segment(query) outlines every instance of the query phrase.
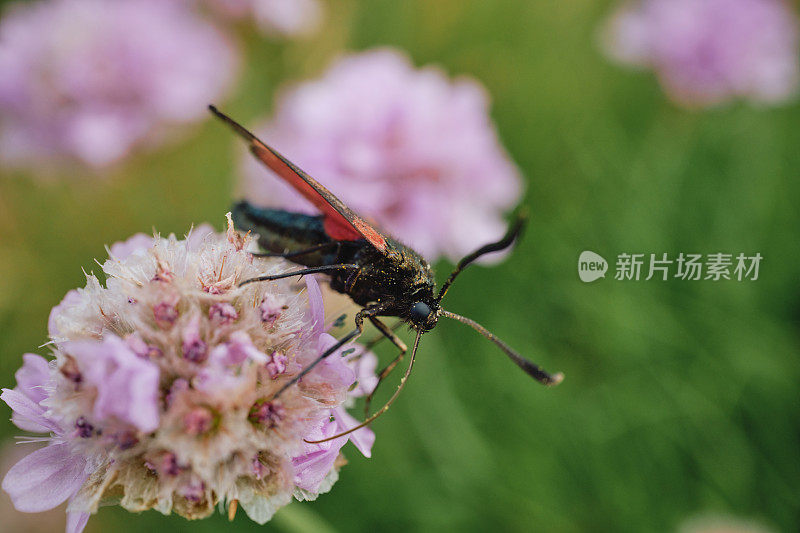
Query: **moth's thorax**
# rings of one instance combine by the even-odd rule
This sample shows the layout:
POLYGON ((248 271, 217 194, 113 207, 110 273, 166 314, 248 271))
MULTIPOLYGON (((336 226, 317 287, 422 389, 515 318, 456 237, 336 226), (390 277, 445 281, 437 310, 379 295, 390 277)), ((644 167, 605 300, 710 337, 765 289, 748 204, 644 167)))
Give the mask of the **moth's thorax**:
POLYGON ((404 314, 403 310, 411 303, 421 300, 432 300, 435 289, 435 282, 433 272, 428 263, 418 253, 390 239, 387 253, 383 254, 368 246, 364 246, 352 258, 352 262, 360 266, 357 271, 345 272, 332 276, 332 288, 349 295, 358 304, 364 306, 375 302, 392 303, 392 313, 400 317, 404 314))

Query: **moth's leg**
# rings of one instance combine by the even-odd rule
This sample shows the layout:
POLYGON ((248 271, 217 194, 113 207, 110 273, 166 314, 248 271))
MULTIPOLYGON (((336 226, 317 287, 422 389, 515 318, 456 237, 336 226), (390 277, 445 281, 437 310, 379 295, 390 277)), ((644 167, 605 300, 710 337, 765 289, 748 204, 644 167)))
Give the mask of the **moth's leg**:
POLYGON ((299 381, 304 376, 323 360, 338 350, 344 345, 359 336, 363 330, 363 323, 364 319, 379 313, 383 310, 383 306, 374 306, 376 307, 362 309, 355 316, 355 329, 337 341, 337 343, 327 349, 290 381, 286 384, 275 394, 273 398, 280 396, 285 390, 299 381))
POLYGON ((288 259, 305 255, 322 250, 334 247, 338 249, 341 247, 341 243, 337 241, 329 241, 301 250, 292 252, 280 253, 267 252, 261 253, 253 253, 253 257, 279 257, 288 259))
POLYGON ((301 276, 309 274, 322 273, 329 273, 344 270, 358 270, 360 265, 342 263, 344 264, 325 265, 317 267, 312 267, 291 272, 287 272, 279 274, 261 276, 245 280, 239 283, 239 287, 250 283, 264 281, 269 281, 296 276, 301 276))
POLYGON ((401 321, 394 325, 391 329, 376 317, 372 316, 368 318, 381 333, 383 338, 387 338, 401 351, 385 368, 381 370, 378 376, 378 381, 373 389, 365 399, 365 417, 369 416, 369 410, 373 396, 381 383, 402 360, 408 350, 406 345, 393 331, 404 323, 401 321))
POLYGON ((412 370, 422 331, 418 330, 411 352, 409 365, 404 375, 401 379, 398 387, 394 393, 381 409, 361 423, 335 435, 318 440, 312 441, 304 439, 305 442, 312 444, 320 443, 332 440, 348 434, 368 425, 388 410, 399 395, 403 388, 412 370))
MULTIPOLYGON (((381 333, 364 345, 365 352, 371 351, 374 347, 382 341, 388 338, 387 336, 381 333)), ((398 330, 405 323, 403 320, 399 320, 391 326, 390 330, 393 332, 398 330)))
POLYGON ((351 274, 345 281, 345 291, 349 293, 353 288, 361 273, 361 268, 351 274))

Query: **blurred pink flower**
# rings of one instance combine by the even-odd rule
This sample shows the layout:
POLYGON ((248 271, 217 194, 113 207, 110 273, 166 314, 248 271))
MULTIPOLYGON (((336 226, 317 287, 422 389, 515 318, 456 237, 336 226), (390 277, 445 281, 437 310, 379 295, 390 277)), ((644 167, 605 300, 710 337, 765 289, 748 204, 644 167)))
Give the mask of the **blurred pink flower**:
POLYGON ((237 19, 252 18, 264 33, 277 36, 292 36, 309 34, 318 28, 321 21, 322 9, 318 0, 191 0, 204 3, 218 14, 226 18, 237 19))
MULTIPOLYGON (((521 185, 519 174, 500 144, 489 115, 487 93, 479 83, 470 79, 449 80, 443 72, 435 68, 415 69, 407 57, 398 52, 386 49, 362 53, 337 60, 319 80, 302 83, 282 92, 273 120, 255 130, 304 170, 314 176, 351 207, 430 259, 443 255, 456 259, 504 233, 503 213, 519 200, 521 185)), ((243 195, 254 203, 313 213, 312 206, 248 156, 244 169, 243 195)))
POLYGON ((621 63, 655 69, 663 88, 675 102, 686 107, 697 107, 717 104, 736 98, 742 98, 761 103, 779 103, 797 95, 800 72, 798 61, 798 20, 790 5, 782 0, 640 0, 623 5, 609 20, 604 36, 604 44, 608 55, 621 63))
POLYGON ((35 165, 52 158, 75 158, 89 165, 101 166, 116 162, 136 146, 154 145, 163 139, 168 127, 194 122, 207 117, 206 104, 221 98, 234 76, 236 57, 231 44, 211 25, 177 2, 157 0, 56 0, 9 6, 0 24, 0 159, 7 164, 35 165))
POLYGON ((112 494, 124 508, 136 512, 151 508, 192 518, 205 518, 217 507, 242 508, 252 519, 262 524, 294 497, 307 501, 332 488, 343 462, 339 451, 349 440, 368 457, 376 435, 367 427, 324 443, 311 444, 304 440, 331 436, 358 424, 345 410, 361 391, 350 391, 357 378, 369 381, 368 368, 375 368, 374 354, 357 349, 367 361, 359 368, 344 352, 355 353, 350 345, 332 354, 276 399, 277 392, 336 340, 321 330, 324 323, 322 295, 313 277, 306 278, 306 289, 290 281, 239 286, 239 282, 266 272, 283 272, 292 265, 276 258, 256 258, 247 251, 248 238, 236 234, 231 224, 227 234, 210 233, 203 225, 185 239, 135 236, 110 248, 117 251, 103 265, 106 287, 90 274, 85 288, 69 292, 49 318, 54 360, 48 361, 38 355, 26 354, 14 390, 4 389, 0 398, 13 410, 12 421, 22 430, 46 434, 28 439, 46 445, 30 453, 9 470, 2 484, 17 511, 34 512, 49 510, 68 500, 67 532, 81 532, 91 514, 112 494), (254 303, 268 298, 285 302, 278 317, 267 321, 254 303), (157 312, 161 307, 171 309, 166 320, 157 312))

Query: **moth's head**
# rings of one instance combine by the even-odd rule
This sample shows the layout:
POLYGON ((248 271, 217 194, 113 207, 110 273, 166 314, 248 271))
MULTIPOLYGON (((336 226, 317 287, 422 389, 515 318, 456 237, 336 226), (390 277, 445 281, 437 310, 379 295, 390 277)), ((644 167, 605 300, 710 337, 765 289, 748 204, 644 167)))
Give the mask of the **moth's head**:
POLYGON ((412 303, 408 309, 408 319, 417 330, 422 331, 429 331, 435 327, 438 321, 441 311, 439 304, 433 299, 428 300, 420 300, 412 303))

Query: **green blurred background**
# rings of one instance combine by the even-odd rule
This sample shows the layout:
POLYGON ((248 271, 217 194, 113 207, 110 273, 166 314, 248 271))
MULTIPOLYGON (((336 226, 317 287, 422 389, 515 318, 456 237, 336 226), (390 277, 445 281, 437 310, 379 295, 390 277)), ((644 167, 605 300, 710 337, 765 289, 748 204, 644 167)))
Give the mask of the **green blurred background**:
MULTIPOLYGON (((800 105, 761 110, 741 104, 703 112, 684 112, 666 101, 652 74, 622 70, 606 62, 597 47, 597 27, 613 4, 593 1, 346 0, 328 4, 324 28, 310 39, 284 43, 270 42, 245 25, 237 33, 246 52, 242 77, 225 109, 247 124, 270 111, 275 90, 282 81, 315 77, 338 52, 390 45, 406 50, 418 65, 437 63, 453 74, 470 74, 485 84, 493 98, 493 116, 504 144, 525 175, 532 222, 520 247, 501 266, 469 270, 448 295, 448 308, 477 319, 540 364, 567 374, 563 385, 546 391, 516 369, 490 344, 457 323, 443 323, 423 341, 414 375, 392 412, 373 424, 378 437, 369 460, 347 445, 348 464, 333 491, 313 503, 293 503, 262 528, 240 514, 231 525, 221 515, 196 523, 151 512, 135 517, 118 508, 103 508, 86 531, 522 531, 672 531, 688 518, 709 512, 752 518, 783 532, 800 530, 800 366, 798 359, 800 249, 798 242, 800 183, 800 105), (764 256, 758 281, 615 281, 612 276, 588 285, 577 279, 576 262, 583 249, 597 252, 613 262, 618 253, 760 252, 764 256)), ((191 224, 209 221, 219 227, 233 194, 238 153, 231 134, 209 120, 180 142, 134 158, 98 179, 79 169, 63 169, 64 178, 43 182, 20 173, 0 177, 0 379, 9 388, 22 354, 45 343, 48 312, 69 289, 85 284, 81 268, 92 269, 107 245, 137 232, 185 233, 191 224)), ((9 443, 17 430, 2 416, 0 439, 9 443)), ((392 349, 385 345, 378 353, 387 360, 392 349)), ((452 266, 441 263, 440 278, 452 266)))

